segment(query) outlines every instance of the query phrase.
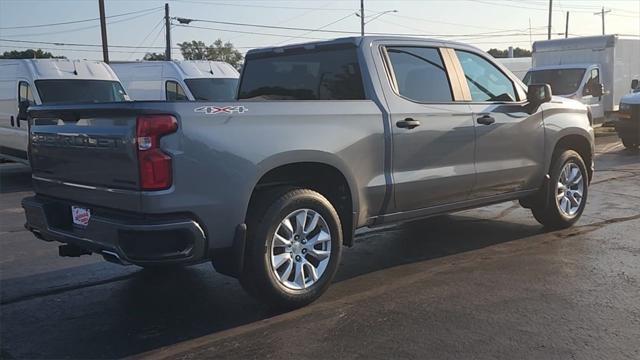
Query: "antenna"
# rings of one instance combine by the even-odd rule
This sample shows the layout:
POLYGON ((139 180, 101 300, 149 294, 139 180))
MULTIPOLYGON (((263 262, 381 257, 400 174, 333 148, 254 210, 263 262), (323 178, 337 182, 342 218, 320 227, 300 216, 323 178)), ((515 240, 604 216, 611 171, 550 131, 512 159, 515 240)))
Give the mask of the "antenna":
POLYGON ((78 73, 76 67, 75 60, 72 60, 72 62, 74 69, 73 73, 74 75, 78 75, 78 73))
POLYGON ((213 75, 214 75, 214 73, 211 66, 211 62, 209 61, 206 62, 208 63, 210 70, 210 74, 213 75))

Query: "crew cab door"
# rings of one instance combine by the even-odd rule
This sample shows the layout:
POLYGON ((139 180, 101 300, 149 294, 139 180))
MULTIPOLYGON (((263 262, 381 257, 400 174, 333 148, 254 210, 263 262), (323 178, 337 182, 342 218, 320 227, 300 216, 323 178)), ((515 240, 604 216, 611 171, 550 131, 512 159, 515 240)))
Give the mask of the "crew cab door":
POLYGON ((544 174, 543 166, 545 157, 543 116, 540 108, 530 113, 524 90, 512 78, 495 65, 493 61, 479 53, 457 49, 455 53, 465 80, 463 87, 473 113, 475 132, 475 159, 477 175, 475 184, 470 199, 477 199, 537 188, 541 184, 544 174))
POLYGON ((381 78, 389 110, 392 139, 392 172, 394 201, 388 212, 409 212, 448 203, 462 201, 467 198, 473 185, 475 175, 474 162, 474 126, 469 105, 455 101, 461 96, 459 83, 455 77, 451 78, 451 65, 449 49, 400 42, 379 47, 384 69, 381 78))

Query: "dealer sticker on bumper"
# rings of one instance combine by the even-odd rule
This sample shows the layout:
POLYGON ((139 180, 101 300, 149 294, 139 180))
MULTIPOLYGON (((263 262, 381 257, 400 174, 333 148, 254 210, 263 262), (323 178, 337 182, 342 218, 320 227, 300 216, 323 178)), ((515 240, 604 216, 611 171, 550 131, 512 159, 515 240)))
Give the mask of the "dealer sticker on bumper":
POLYGON ((81 227, 85 227, 88 225, 91 215, 90 209, 74 206, 72 206, 71 209, 72 214, 73 224, 81 227))

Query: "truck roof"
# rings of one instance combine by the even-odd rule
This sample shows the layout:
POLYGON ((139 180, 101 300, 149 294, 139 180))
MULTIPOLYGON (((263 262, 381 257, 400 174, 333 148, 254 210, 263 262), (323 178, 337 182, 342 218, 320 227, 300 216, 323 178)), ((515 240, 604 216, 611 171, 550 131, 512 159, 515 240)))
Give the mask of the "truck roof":
POLYGON ((127 67, 131 68, 140 67, 147 67, 157 65, 163 67, 163 76, 174 76, 187 79, 190 78, 238 78, 240 73, 231 65, 225 62, 220 61, 200 60, 173 60, 171 61, 143 61, 121 62, 114 62, 110 63, 112 67, 117 68, 127 67))
POLYGON ((553 69, 553 70, 560 69, 586 69, 595 65, 592 63, 573 63, 569 64, 549 65, 538 66, 530 69, 532 71, 548 70, 553 69))
POLYGON ((19 76, 28 76, 35 80, 42 79, 66 79, 89 80, 107 80, 118 81, 117 77, 111 68, 105 63, 101 61, 87 60, 53 59, 11 59, 9 60, 0 60, 0 65, 13 69, 12 73, 6 73, 0 70, 0 78, 15 78, 19 76))
POLYGON ((590 36, 569 38, 546 40, 534 41, 532 48, 532 52, 560 51, 564 50, 587 49, 600 49, 614 47, 618 37, 617 35, 606 35, 602 36, 590 36))
POLYGON ((375 41, 414 41, 424 43, 425 45, 442 46, 450 46, 458 48, 464 48, 477 51, 483 51, 473 46, 466 44, 447 40, 415 37, 393 36, 355 36, 351 37, 346 37, 323 41, 319 41, 299 43, 281 46, 252 49, 247 52, 247 57, 258 56, 262 54, 273 52, 278 53, 297 48, 312 49, 316 47, 346 46, 351 45, 356 47, 375 41))

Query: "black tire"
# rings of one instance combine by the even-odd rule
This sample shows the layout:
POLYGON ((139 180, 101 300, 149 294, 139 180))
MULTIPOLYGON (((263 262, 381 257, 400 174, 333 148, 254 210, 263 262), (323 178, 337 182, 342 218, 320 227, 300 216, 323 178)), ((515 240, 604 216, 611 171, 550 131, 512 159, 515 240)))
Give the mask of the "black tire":
POLYGON ((637 149, 639 145, 638 142, 634 142, 627 138, 621 138, 622 143, 625 148, 630 149, 637 149))
POLYGON ((309 304, 321 296, 330 285, 340 262, 342 239, 342 228, 339 216, 332 204, 320 193, 307 189, 288 189, 284 188, 261 193, 249 212, 247 222, 247 233, 246 254, 243 272, 240 277, 240 281, 243 287, 249 294, 274 307, 281 309, 293 309, 309 304), (280 282, 272 270, 271 263, 272 240, 278 227, 285 217, 300 209, 310 209, 322 216, 331 234, 329 257, 328 262, 324 271, 315 283, 304 289, 290 289, 280 282))
POLYGON ((581 156, 576 152, 572 150, 564 150, 554 157, 550 171, 550 178, 548 186, 539 193, 539 197, 531 208, 532 213, 536 220, 547 228, 552 229, 561 229, 569 227, 578 221, 584 210, 588 197, 588 188, 589 182, 587 169, 581 156), (582 177, 582 182, 583 190, 582 199, 575 214, 569 215, 562 210, 560 208, 557 198, 558 191, 557 186, 561 173, 565 166, 570 163, 575 164, 580 170, 582 177))

